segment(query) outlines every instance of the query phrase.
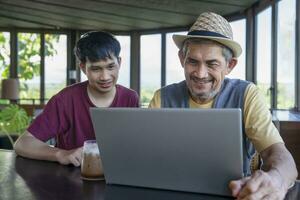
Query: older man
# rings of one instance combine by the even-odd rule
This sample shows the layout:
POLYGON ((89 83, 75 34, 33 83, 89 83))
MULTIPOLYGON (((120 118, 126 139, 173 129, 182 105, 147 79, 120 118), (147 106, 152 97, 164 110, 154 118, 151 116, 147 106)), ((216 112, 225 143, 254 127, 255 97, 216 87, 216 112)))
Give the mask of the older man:
POLYGON ((173 39, 179 50, 178 55, 185 74, 185 80, 179 83, 169 85, 156 91, 149 107, 154 108, 165 107, 206 108, 241 108, 243 112, 243 118, 244 142, 244 173, 248 176, 240 180, 231 181, 229 185, 233 196, 239 199, 283 199, 288 189, 293 183, 297 176, 297 172, 293 158, 286 148, 277 130, 272 123, 271 116, 262 96, 255 85, 249 82, 237 79, 230 79, 224 77, 233 70, 237 63, 237 57, 241 54, 242 50, 239 44, 233 40, 232 31, 229 23, 222 16, 210 12, 201 14, 189 31, 187 35, 174 35, 173 39), (254 154, 255 150, 259 152, 263 162, 262 168, 251 174, 250 165, 250 161, 254 154))

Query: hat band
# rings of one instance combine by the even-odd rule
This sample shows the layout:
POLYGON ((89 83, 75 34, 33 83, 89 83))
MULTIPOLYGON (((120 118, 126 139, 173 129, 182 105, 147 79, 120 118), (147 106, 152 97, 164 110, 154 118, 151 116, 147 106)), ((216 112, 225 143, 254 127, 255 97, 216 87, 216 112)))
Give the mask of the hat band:
POLYGON ((215 32, 207 31, 201 31, 196 30, 189 32, 188 35, 193 35, 198 36, 196 35, 201 36, 205 36, 220 37, 229 39, 231 39, 221 34, 215 32))

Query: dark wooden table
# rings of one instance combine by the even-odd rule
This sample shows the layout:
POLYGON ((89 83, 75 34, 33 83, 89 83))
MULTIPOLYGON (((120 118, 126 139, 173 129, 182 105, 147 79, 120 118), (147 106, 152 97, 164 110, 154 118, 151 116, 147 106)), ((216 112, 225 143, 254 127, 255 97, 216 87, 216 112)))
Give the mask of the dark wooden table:
MULTIPOLYGON (((273 121, 274 121, 284 141, 287 148, 291 153, 293 157, 295 160, 298 171, 300 171, 300 119, 300 112, 290 111, 277 110, 273 110, 272 113, 273 117, 273 121)), ((300 179, 300 173, 297 178, 300 179)))
MULTIPOLYGON (((0 150, 0 200, 39 200, 72 199, 74 200, 79 199, 90 200, 88 199, 107 200, 127 200, 131 199, 160 200, 166 200, 170 199, 175 200, 227 200, 232 198, 228 198, 190 193, 176 192, 160 190, 147 189, 131 187, 106 185, 104 181, 82 181, 80 178, 80 169, 72 166, 63 166, 53 162, 39 161, 28 159, 16 156, 13 151, 0 150)), ((297 182, 295 186, 290 190, 286 198, 288 200, 300 200, 300 182, 297 182)))

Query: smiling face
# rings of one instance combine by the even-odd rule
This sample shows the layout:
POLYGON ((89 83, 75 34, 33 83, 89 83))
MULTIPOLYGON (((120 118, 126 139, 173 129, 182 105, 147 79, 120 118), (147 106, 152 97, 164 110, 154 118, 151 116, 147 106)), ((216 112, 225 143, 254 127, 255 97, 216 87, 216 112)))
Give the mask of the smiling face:
POLYGON ((213 99, 220 90, 224 79, 227 74, 233 69, 237 62, 236 58, 232 58, 227 62, 222 52, 222 46, 212 43, 190 43, 186 45, 185 55, 182 50, 179 53, 179 57, 182 65, 184 69, 187 86, 192 97, 195 102, 200 103, 206 103, 213 99))
POLYGON ((80 66, 83 71, 86 75, 89 83, 89 87, 93 90, 98 92, 102 94, 111 92, 114 88, 116 84, 118 77, 120 67, 121 59, 114 56, 110 56, 112 57, 100 60, 96 62, 91 62, 87 59, 86 63, 81 63, 80 66))

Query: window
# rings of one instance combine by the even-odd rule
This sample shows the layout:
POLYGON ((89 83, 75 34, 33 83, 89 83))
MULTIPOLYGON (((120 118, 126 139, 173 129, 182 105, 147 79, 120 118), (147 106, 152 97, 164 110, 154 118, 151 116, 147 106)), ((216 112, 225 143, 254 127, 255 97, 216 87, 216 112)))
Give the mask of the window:
POLYGON ((246 73, 245 72, 246 67, 245 63, 246 57, 246 21, 245 19, 241 19, 236 21, 230 22, 231 28, 232 26, 233 35, 233 39, 241 45, 243 51, 242 52, 238 59, 238 63, 228 76, 230 78, 237 78, 245 80, 246 73))
MULTIPOLYGON (((10 33, 8 32, 0 32, 0 80, 5 79, 9 77, 10 58, 10 33)), ((0 104, 5 104, 10 102, 8 100, 0 99, 0 104)), ((1 82, 3 81, 0 81, 0 89, 2 83, 1 82)), ((1 89, 0 90, 1 92, 1 89)))
POLYGON ((167 33, 166 36, 166 83, 167 85, 185 80, 183 68, 182 67, 179 59, 178 54, 179 49, 178 48, 175 44, 172 38, 172 37, 174 34, 185 35, 188 33, 186 32, 174 32, 172 33, 167 33))
POLYGON ((120 84, 124 86, 129 88, 130 86, 130 45, 131 39, 130 41, 130 36, 116 36, 116 37, 120 43, 121 47, 120 58, 121 56, 121 67, 119 73, 118 84, 120 84))
POLYGON ((271 84, 271 33, 271 9, 269 6, 269 8, 265 10, 257 15, 257 50, 256 48, 257 54, 257 60, 256 62, 257 70, 256 74, 257 78, 257 85, 263 94, 265 98, 266 102, 270 109, 271 105, 271 96, 270 92, 271 84))
POLYGON ((155 34, 151 35, 145 35, 141 36, 141 57, 140 61, 141 71, 140 75, 141 85, 141 98, 140 96, 142 106, 147 107, 155 91, 161 87, 161 35, 159 34, 155 34))
POLYGON ((0 75, 1 79, 8 78, 9 76, 10 58, 10 33, 8 32, 0 32, 0 75))
POLYGON ((62 89, 66 86, 66 82, 67 60, 67 36, 65 35, 51 34, 45 34, 45 90, 45 97, 46 99, 50 99, 51 97, 62 89), (51 44, 52 48, 50 50, 49 48, 49 44, 51 44))
POLYGON ((40 52, 40 43, 41 39, 40 34, 34 33, 18 33, 18 75, 20 82, 20 99, 25 99, 20 101, 20 103, 34 103, 35 100, 38 103, 37 99, 40 99, 40 59, 41 61, 40 52))
POLYGON ((283 1, 278 1, 278 33, 277 44, 278 44, 277 53, 277 108, 282 109, 289 109, 295 106, 295 42, 295 35, 296 7, 296 0, 287 0, 283 1))

